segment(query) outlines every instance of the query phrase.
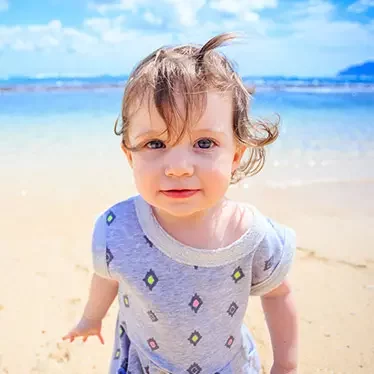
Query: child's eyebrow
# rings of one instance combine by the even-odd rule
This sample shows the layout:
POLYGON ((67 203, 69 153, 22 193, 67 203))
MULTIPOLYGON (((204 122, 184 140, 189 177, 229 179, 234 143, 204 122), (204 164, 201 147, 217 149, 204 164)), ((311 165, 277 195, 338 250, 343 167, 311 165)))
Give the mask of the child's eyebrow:
POLYGON ((227 137, 227 133, 225 131, 215 130, 211 128, 202 128, 200 129, 195 129, 191 132, 194 133, 213 134, 215 135, 227 137))
MULTIPOLYGON (((196 129, 192 129, 190 133, 192 135, 205 134, 209 134, 217 136, 226 137, 228 136, 226 132, 225 131, 215 130, 211 128, 198 128, 196 129)), ((166 135, 168 133, 165 131, 161 131, 149 130, 136 135, 134 138, 136 140, 147 138, 159 137, 163 135, 166 135)))
POLYGON ((158 137, 162 135, 163 135, 164 131, 160 131, 150 130, 151 131, 146 131, 136 135, 134 139, 136 140, 144 138, 153 137, 158 137))

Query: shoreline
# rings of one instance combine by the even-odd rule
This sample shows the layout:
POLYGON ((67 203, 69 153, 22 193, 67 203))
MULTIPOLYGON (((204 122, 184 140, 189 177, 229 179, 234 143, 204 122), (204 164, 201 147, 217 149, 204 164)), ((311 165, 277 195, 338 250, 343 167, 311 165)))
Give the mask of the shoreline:
MULTIPOLYGON (((249 85, 252 86, 255 92, 285 92, 304 93, 327 94, 343 94, 366 93, 374 93, 374 83, 348 83, 344 82, 340 84, 307 84, 303 83, 299 84, 284 84, 280 83, 268 84, 257 84, 248 82, 249 85)), ((81 91, 104 90, 114 90, 124 88, 126 81, 115 83, 101 83, 97 84, 93 83, 83 84, 85 83, 73 84, 61 84, 57 83, 53 84, 17 84, 0 86, 0 94, 9 93, 18 93, 49 92, 64 92, 81 91)))

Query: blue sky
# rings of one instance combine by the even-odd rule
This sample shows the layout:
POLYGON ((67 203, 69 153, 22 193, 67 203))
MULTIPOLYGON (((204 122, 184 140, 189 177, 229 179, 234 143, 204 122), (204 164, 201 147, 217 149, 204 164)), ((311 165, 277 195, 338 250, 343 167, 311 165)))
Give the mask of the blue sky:
POLYGON ((109 74, 116 75, 129 73, 135 64, 158 46, 190 42, 203 43, 216 34, 226 31, 241 32, 246 38, 231 46, 225 47, 221 50, 237 63, 242 75, 330 76, 349 65, 374 59, 374 0, 174 0, 0 0, 0 78, 16 75, 43 76, 59 75, 78 76, 109 74))

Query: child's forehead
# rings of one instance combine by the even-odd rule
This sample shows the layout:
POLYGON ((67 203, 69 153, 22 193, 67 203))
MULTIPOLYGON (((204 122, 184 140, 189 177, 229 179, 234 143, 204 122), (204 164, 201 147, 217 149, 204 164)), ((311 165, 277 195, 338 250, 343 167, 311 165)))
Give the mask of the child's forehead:
MULTIPOLYGON (((180 118, 175 118, 172 125, 176 130, 188 126, 190 131, 199 131, 203 130, 210 131, 228 132, 232 129, 233 109, 233 105, 232 94, 228 92, 207 92, 204 108, 193 113, 189 113, 192 123, 187 124, 180 118)), ((167 125, 159 113, 153 100, 144 100, 138 105, 136 110, 131 117, 129 129, 130 135, 133 138, 146 131, 161 132, 168 130, 167 125)), ((176 96, 176 103, 181 114, 183 114, 185 107, 182 96, 176 96)))

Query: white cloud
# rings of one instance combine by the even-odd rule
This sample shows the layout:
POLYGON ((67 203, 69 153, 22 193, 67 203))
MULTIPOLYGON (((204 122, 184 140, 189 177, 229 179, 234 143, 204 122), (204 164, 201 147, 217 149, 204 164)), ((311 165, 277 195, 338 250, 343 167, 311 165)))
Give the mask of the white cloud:
POLYGON ((122 31, 117 29, 112 29, 114 30, 109 30, 102 34, 102 41, 107 44, 118 44, 123 42, 127 40, 130 41, 131 39, 131 33, 127 33, 123 32, 122 31))
POLYGON ((9 8, 9 4, 8 0, 0 0, 0 12, 3 11, 7 11, 9 8))
POLYGON ((312 45, 316 48, 333 48, 335 51, 341 47, 348 51, 351 48, 356 48, 358 44, 362 47, 371 48, 374 52, 374 39, 373 30, 367 25, 356 22, 345 20, 335 20, 333 16, 336 9, 334 5, 329 1, 315 0, 310 0, 306 6, 298 8, 299 13, 299 17, 288 25, 289 30, 293 33, 293 37, 298 40, 303 41, 305 47, 312 45))
POLYGON ((124 26, 125 20, 125 16, 121 15, 113 18, 107 18, 101 17, 84 19, 83 26, 97 33, 103 33, 108 30, 113 29, 120 29, 124 26))
POLYGON ((184 26, 190 27, 191 26, 195 26, 197 23, 197 19, 196 17, 198 12, 205 4, 205 0, 188 0, 190 1, 182 0, 164 0, 168 3, 174 6, 174 8, 179 18, 179 22, 184 26))
POLYGON ((332 75, 348 65, 374 58, 374 22, 367 24, 345 20, 336 19, 335 14, 336 8, 330 1, 310 0, 297 7, 298 17, 293 14, 293 18, 285 25, 283 31, 287 32, 285 37, 272 38, 268 37, 264 39, 265 48, 272 50, 276 56, 281 66, 290 66, 290 74, 292 70, 297 71, 301 74, 316 75, 332 75))
POLYGON ((217 11, 229 13, 236 17, 235 19, 224 23, 231 24, 232 29, 239 27, 245 26, 246 23, 259 23, 260 19, 260 16, 258 12, 266 8, 276 8, 278 4, 277 5, 277 0, 257 0, 253 1, 241 0, 212 0, 210 3, 210 8, 217 11))
POLYGON ((28 41, 24 41, 20 39, 14 39, 12 45, 12 49, 14 49, 16 51, 34 51, 35 47, 34 44, 28 41))
MULTIPOLYGON (((126 24, 126 17, 123 15, 112 18, 107 18, 103 17, 91 18, 84 20, 83 25, 84 28, 87 33, 91 33, 93 32, 98 39, 99 45, 101 47, 105 46, 105 44, 111 45, 124 43, 126 41, 131 43, 138 37, 140 30, 136 30, 128 27, 126 24)), ((158 24, 162 21, 149 12, 146 12, 144 16, 147 22, 154 24, 158 24)))
POLYGON ((313 16, 322 16, 330 14, 335 10, 335 6, 330 1, 324 0, 309 0, 306 7, 305 8, 308 15, 313 16))
MULTIPOLYGON (((207 2, 203 0, 194 0, 190 2, 179 0, 166 0, 150 3, 145 7, 136 8, 140 2, 144 5, 146 0, 132 1, 126 2, 127 10, 115 16, 95 17, 84 20, 80 27, 72 28, 64 26, 58 19, 43 25, 13 26, 0 26, 0 49, 4 50, 2 54, 2 62, 12 74, 17 74, 26 69, 32 74, 36 73, 93 74, 127 74, 139 60, 161 45, 190 42, 203 44, 211 37, 220 32, 237 30, 248 36, 246 43, 235 44, 225 49, 225 53, 238 62, 240 72, 247 75, 275 74, 298 75, 331 75, 348 65, 366 60, 374 57, 374 21, 366 25, 352 21, 337 19, 335 15, 336 8, 331 1, 315 0, 306 0, 296 3, 279 17, 281 21, 276 22, 274 18, 263 16, 259 11, 265 7, 276 6, 276 1, 255 1, 247 2, 247 7, 241 0, 207 2), (208 6, 214 3, 222 8, 231 6, 231 16, 218 19, 221 12, 208 6), (20 63, 26 59, 35 61, 26 67, 20 63)), ((112 6, 123 3, 108 2, 100 5, 112 6)))
POLYGON ((205 4, 207 0, 192 0, 188 1, 184 0, 161 0, 157 1, 149 0, 116 0, 112 1, 104 0, 100 0, 89 3, 89 8, 103 15, 114 12, 122 11, 136 13, 141 8, 146 8, 147 10, 145 13, 149 19, 148 11, 155 15, 157 11, 161 11, 161 13, 170 12, 171 8, 178 16, 180 21, 185 25, 190 25, 195 24, 195 18, 196 14, 205 4))
POLYGON ((348 10, 349 11, 357 13, 363 13, 367 11, 370 7, 374 7, 374 0, 358 0, 352 4, 347 8, 348 10))
POLYGON ((55 20, 46 24, 5 26, 0 26, 0 49, 2 60, 2 66, 6 66, 7 74, 14 75, 22 74, 33 76, 43 74, 50 75, 70 75, 127 74, 139 60, 161 45, 173 43, 173 37, 172 33, 160 33, 153 35, 148 35, 141 31, 125 27, 125 18, 121 16, 113 18, 96 18, 86 19, 80 28, 65 27, 60 21, 55 20), (24 64, 25 60, 34 62, 30 64, 24 64))
POLYGON ((257 13, 249 11, 248 11, 243 14, 243 19, 248 22, 254 22, 259 21, 260 17, 257 13))
POLYGON ((105 18, 101 17, 99 18, 93 18, 85 19, 83 25, 87 28, 91 30, 96 33, 100 33, 104 32, 112 26, 112 20, 109 18, 105 18))
POLYGON ((148 4, 151 0, 120 0, 118 1, 108 2, 102 1, 104 2, 94 2, 89 3, 89 8, 98 12, 103 15, 111 12, 124 11, 136 11, 139 6, 148 4))
POLYGON ((120 11, 125 12, 130 12, 133 17, 138 15, 141 8, 143 11, 141 17, 150 24, 155 25, 160 25, 165 17, 167 17, 169 26, 177 27, 190 27, 194 26, 198 23, 197 14, 205 4, 207 0, 160 0, 156 2, 149 0, 118 0, 120 1, 108 2, 101 2, 91 3, 89 7, 103 15, 120 11))
MULTIPOLYGON (((2 53, 1 64, 7 67, 3 72, 6 72, 8 76, 17 75, 40 76, 87 76, 107 74, 114 75, 119 75, 128 74, 139 60, 161 45, 173 43, 173 34, 165 34, 146 35, 133 31, 127 34, 128 40, 115 44, 110 44, 96 39, 94 43, 89 45, 82 40, 74 39, 76 43, 75 47, 80 49, 83 53, 68 53, 60 47, 50 51, 21 51, 7 50, 2 53), (29 61, 33 63, 25 64, 25 61, 29 61)), ((74 48, 70 40, 69 45, 74 48)))
POLYGON ((68 51, 77 53, 90 55, 95 48, 99 43, 98 38, 83 31, 72 28, 62 28, 60 37, 61 47, 68 51))
POLYGON ((93 32, 97 35, 96 36, 101 42, 111 44, 117 44, 130 39, 131 41, 131 32, 127 31, 127 32, 124 31, 125 17, 123 15, 112 18, 103 18, 105 17, 97 18, 92 18, 84 20, 83 26, 85 27, 88 33, 93 32))
POLYGON ((62 25, 60 20, 52 20, 46 25, 28 25, 26 29, 32 33, 37 33, 50 32, 54 33, 56 32, 60 32, 62 28, 62 25))
POLYGON ((278 4, 278 0, 253 0, 247 3, 249 5, 251 9, 256 10, 261 10, 267 8, 276 8, 278 4))
POLYGON ((258 21, 249 23, 238 22, 238 18, 226 20, 226 26, 233 29, 241 24, 242 30, 248 37, 245 44, 233 45, 227 49, 227 54, 238 62, 240 72, 247 75, 260 75, 264 74, 279 75, 317 76, 334 75, 346 66, 374 58, 374 21, 368 24, 338 19, 335 14, 337 9, 330 1, 311 0, 296 3, 282 15, 282 21, 276 22, 272 19, 261 17, 258 21))
POLYGON ((226 12, 236 14, 253 10, 262 10, 266 8, 276 8, 278 1, 276 0, 255 0, 251 1, 245 0, 212 0, 210 3, 210 7, 217 10, 226 12))
POLYGON ((322 18, 324 19, 330 17, 335 10, 335 6, 330 1, 326 0, 305 0, 298 3, 293 6, 286 14, 287 19, 290 23, 297 22, 306 17, 310 19, 322 18))
POLYGON ((161 25, 162 23, 162 19, 151 12, 150 11, 146 11, 143 16, 145 21, 153 25, 161 25))
POLYGON ((66 51, 74 51, 80 53, 82 53, 95 44, 95 38, 87 33, 71 28, 64 28, 59 20, 51 20, 48 24, 40 25, 14 26, 9 27, 5 26, 0 26, 0 49, 8 48, 8 49, 16 51, 47 51, 59 49, 66 51))

